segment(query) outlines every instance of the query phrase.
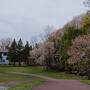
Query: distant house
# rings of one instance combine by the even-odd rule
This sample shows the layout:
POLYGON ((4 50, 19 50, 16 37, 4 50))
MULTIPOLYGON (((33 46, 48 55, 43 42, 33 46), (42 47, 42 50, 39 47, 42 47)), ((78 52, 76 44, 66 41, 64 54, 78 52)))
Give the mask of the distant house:
POLYGON ((9 64, 8 55, 8 50, 4 48, 0 48, 0 64, 4 65, 5 63, 5 65, 9 64))

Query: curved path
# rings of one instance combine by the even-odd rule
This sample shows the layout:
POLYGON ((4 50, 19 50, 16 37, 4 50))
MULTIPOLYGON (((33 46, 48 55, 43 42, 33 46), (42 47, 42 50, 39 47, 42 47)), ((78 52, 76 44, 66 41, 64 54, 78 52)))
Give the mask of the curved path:
POLYGON ((55 79, 48 77, 40 75, 32 74, 28 74, 24 73, 12 72, 15 74, 28 75, 37 77, 42 78, 47 80, 46 84, 45 82, 44 85, 39 86, 33 89, 36 90, 90 90, 90 85, 86 85, 81 83, 77 80, 61 80, 55 79))

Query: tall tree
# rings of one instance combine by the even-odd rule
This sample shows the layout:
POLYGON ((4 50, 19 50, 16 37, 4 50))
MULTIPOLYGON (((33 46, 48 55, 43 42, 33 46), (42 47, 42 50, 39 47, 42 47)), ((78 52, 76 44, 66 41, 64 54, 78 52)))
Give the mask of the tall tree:
POLYGON ((17 45, 17 56, 19 64, 20 67, 21 65, 21 63, 23 58, 22 54, 23 55, 22 53, 23 49, 23 43, 21 38, 20 38, 17 45))
POLYGON ((75 27, 67 27, 66 31, 65 31, 63 36, 62 37, 60 41, 59 50, 59 54, 60 60, 59 58, 60 62, 60 67, 59 65, 60 70, 64 71, 65 69, 66 67, 67 69, 66 64, 67 60, 69 57, 69 55, 67 53, 67 48, 72 45, 72 40, 73 40, 77 37, 82 34, 82 30, 80 29, 75 29, 75 27))
POLYGON ((26 41, 26 44, 24 48, 22 53, 23 53, 22 57, 23 55, 23 59, 26 65, 29 65, 29 53, 30 49, 28 41, 26 41))
POLYGON ((16 59, 16 55, 17 51, 16 53, 17 44, 15 38, 12 43, 10 48, 9 49, 8 57, 10 62, 12 63, 13 62, 14 67, 15 65, 15 64, 17 57, 16 59))
POLYGON ((89 10, 83 18, 81 24, 83 30, 85 34, 90 33, 90 12, 89 10))

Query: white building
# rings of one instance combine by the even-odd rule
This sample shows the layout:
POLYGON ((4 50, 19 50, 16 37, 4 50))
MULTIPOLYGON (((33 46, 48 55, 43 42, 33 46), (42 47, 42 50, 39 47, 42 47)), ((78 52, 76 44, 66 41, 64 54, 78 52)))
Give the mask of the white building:
POLYGON ((5 49, 0 49, 0 64, 4 65, 5 63, 5 65, 8 64, 9 64, 8 57, 8 50, 4 48, 5 49))

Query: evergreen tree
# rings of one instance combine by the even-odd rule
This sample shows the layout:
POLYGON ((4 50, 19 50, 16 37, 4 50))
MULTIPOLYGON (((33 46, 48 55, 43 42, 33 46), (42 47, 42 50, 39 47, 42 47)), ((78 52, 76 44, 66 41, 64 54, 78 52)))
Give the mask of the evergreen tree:
POLYGON ((21 65, 21 64, 23 57, 22 50, 23 52, 23 43, 21 38, 20 38, 17 45, 17 56, 19 64, 20 67, 21 65))
POLYGON ((29 64, 32 65, 32 61, 30 52, 31 52, 33 48, 32 47, 30 44, 29 51, 30 49, 29 54, 29 64))
POLYGON ((12 43, 10 49, 9 47, 8 59, 9 57, 9 62, 13 63, 11 62, 13 62, 14 67, 15 65, 15 63, 17 59, 16 54, 17 54, 16 50, 17 48, 17 44, 15 38, 12 43))
POLYGON ((27 41, 25 46, 23 50, 23 59, 26 65, 29 65, 29 52, 30 50, 28 41, 27 41))
POLYGON ((30 51, 33 49, 31 45, 30 45, 29 49, 30 47, 30 51))

